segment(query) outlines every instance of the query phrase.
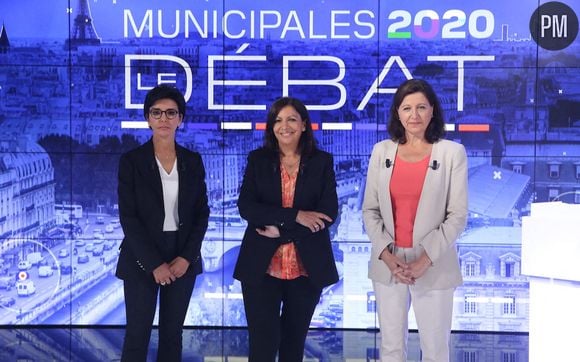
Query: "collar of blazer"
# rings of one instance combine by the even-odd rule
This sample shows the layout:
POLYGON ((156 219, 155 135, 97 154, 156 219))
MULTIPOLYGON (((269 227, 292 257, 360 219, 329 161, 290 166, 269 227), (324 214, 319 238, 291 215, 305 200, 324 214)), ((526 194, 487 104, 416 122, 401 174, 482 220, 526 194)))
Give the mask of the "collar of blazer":
MULTIPOLYGON (((433 161, 437 160, 438 164, 442 166, 442 159, 445 153, 446 143, 440 140, 433 143, 429 164, 423 185, 427 191, 423 190, 419 204, 419 208, 425 199, 425 195, 429 195, 436 190, 431 190, 431 188, 435 186, 433 181, 444 176, 445 172, 440 166, 436 169, 432 168, 433 161)), ((394 168, 392 165, 394 165, 399 143, 389 140, 384 143, 382 151, 382 160, 380 160, 380 164, 385 176, 386 177, 380 181, 387 187, 381 188, 381 193, 385 197, 388 203, 391 203, 389 188, 391 178, 394 168), (391 166, 386 167, 386 160, 390 160, 391 166)))
MULTIPOLYGON (((390 160, 392 165, 395 161, 398 149, 399 143, 391 140, 387 140, 385 144, 384 155, 385 159, 381 161, 381 165, 385 165, 385 160, 390 160)), ((441 164, 441 154, 443 145, 442 140, 437 140, 439 141, 434 142, 431 152, 429 163, 429 165, 432 165, 433 161, 437 160, 438 164, 441 164)))
MULTIPOLYGON (((150 173, 150 180, 158 198, 162 203, 163 197, 163 188, 161 180, 161 177, 158 166, 155 159, 155 154, 152 139, 143 144, 143 154, 144 166, 150 173)), ((179 181, 182 185, 185 175, 189 171, 184 160, 184 149, 176 143, 175 143, 179 181)), ((180 187, 178 192, 181 197, 183 188, 180 187)))
MULTIPOLYGON (((147 160, 146 161, 150 166, 151 170, 158 170, 157 165, 155 157, 155 153, 153 143, 151 138, 142 146, 144 147, 147 160)), ((184 150, 176 141, 175 145, 177 161, 177 166, 179 171, 186 171, 186 162, 184 162, 184 150)))
MULTIPOLYGON (((421 234, 425 232, 423 228, 430 223, 423 222, 422 220, 431 220, 433 208, 446 207, 438 199, 441 193, 438 187, 441 186, 441 181, 446 179, 445 174, 443 158, 446 152, 446 142, 441 140, 434 143, 430 157, 429 166, 435 159, 443 166, 434 171, 430 166, 426 173, 424 182, 416 213, 414 232, 421 234)), ((388 158, 394 163, 399 143, 389 140, 383 143, 381 153, 383 158, 380 162, 382 176, 379 182, 378 191, 384 213, 383 217, 386 227, 389 232, 394 234, 394 220, 391 205, 392 202, 389 189, 390 181, 394 167, 385 167, 385 162, 388 158)))
MULTIPOLYGON (((272 165, 273 172, 280 172, 280 156, 277 151, 273 151, 264 147, 263 146, 263 151, 267 154, 270 161, 272 165)), ((300 160, 299 173, 303 173, 307 167, 310 160, 315 154, 318 151, 314 150, 311 154, 304 156, 301 155, 300 160)))
MULTIPOLYGON (((315 167, 319 166, 314 158, 318 152, 316 149, 315 151, 306 156, 301 156, 300 163, 294 194, 293 207, 298 208, 302 205, 308 205, 309 201, 304 198, 308 198, 308 193, 303 191, 308 187, 307 180, 308 170, 311 163, 315 167)), ((277 193, 280 195, 279 202, 282 206, 282 196, 279 153, 265 148, 262 148, 261 160, 266 160, 268 167, 272 169, 272 181, 274 181, 271 188, 267 192, 277 193)))

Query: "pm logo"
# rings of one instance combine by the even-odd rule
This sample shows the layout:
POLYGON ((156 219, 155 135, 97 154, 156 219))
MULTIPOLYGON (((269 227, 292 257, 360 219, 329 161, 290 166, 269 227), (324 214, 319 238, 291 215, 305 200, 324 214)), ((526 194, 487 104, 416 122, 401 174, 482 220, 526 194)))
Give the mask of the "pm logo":
POLYGON ((531 34, 535 42, 544 49, 549 50, 562 50, 572 44, 578 34, 579 26, 578 17, 569 6, 560 2, 549 2, 542 5, 536 9, 531 18, 529 24, 531 34))

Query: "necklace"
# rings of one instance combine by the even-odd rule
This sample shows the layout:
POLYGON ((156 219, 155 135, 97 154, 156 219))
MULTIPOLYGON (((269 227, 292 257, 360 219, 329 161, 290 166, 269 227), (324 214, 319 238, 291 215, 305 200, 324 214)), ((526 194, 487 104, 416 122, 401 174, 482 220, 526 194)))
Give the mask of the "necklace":
POLYGON ((175 154, 163 155, 163 156, 159 154, 155 153, 157 154, 155 154, 158 160, 162 163, 169 162, 173 162, 175 159, 175 154))
POLYGON ((176 161, 176 155, 175 153, 171 153, 162 157, 157 153, 155 153, 155 155, 161 165, 167 174, 170 174, 176 161))
POLYGON ((155 152, 155 156, 160 160, 172 160, 176 157, 176 153, 175 150, 169 150, 167 151, 162 153, 160 152, 155 152))
POLYGON ((289 162, 285 162, 281 157, 281 160, 280 161, 285 170, 290 174, 294 174, 298 170, 298 166, 300 162, 300 157, 298 157, 296 161, 291 163, 289 162))

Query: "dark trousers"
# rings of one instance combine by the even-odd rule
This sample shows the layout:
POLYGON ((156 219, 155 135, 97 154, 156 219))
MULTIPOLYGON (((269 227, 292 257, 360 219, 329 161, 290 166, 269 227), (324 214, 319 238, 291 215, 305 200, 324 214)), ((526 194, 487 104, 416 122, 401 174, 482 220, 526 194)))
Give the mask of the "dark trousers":
POLYGON ((169 285, 163 287, 156 284, 152 275, 143 273, 140 279, 124 280, 125 309, 127 322, 121 360, 123 362, 135 362, 146 361, 148 349, 157 303, 157 299, 159 295, 159 342, 157 354, 157 361, 180 362, 182 353, 182 337, 183 325, 195 283, 196 275, 189 270, 182 277, 177 279, 169 285))
POLYGON ((267 362, 274 361, 278 352, 278 362, 297 362, 303 360, 305 342, 312 316, 320 299, 321 289, 314 287, 305 276, 292 280, 281 280, 267 275, 263 283, 258 286, 242 283, 242 290, 249 335, 249 362, 267 362))

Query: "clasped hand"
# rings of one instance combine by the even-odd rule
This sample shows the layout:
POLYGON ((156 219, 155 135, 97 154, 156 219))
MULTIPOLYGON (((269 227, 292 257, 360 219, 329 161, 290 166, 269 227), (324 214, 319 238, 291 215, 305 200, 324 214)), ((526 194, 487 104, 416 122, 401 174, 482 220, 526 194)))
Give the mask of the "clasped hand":
MULTIPOLYGON (((313 233, 321 230, 325 228, 325 225, 324 221, 332 222, 332 219, 324 213, 313 211, 307 211, 299 210, 296 217, 296 222, 310 229, 313 233)), ((267 237, 271 238, 275 238, 280 237, 280 232, 278 227, 274 225, 267 225, 263 227, 255 229, 258 234, 267 237)))
POLYGON ((175 281, 178 277, 179 278, 184 275, 188 268, 190 263, 186 259, 182 257, 177 257, 169 263, 164 263, 160 265, 160 266, 153 270, 153 275, 156 283, 163 286, 168 285, 175 281))
POLYGON ((258 234, 265 237, 271 238, 275 238, 280 237, 280 232, 277 226, 271 225, 267 225, 262 228, 257 228, 255 229, 258 234))
POLYGON ((390 270, 395 281, 395 283, 401 283, 409 285, 413 285, 417 279, 424 275, 424 274, 431 265, 431 259, 424 253, 417 259, 412 262, 408 263, 405 262, 398 257, 385 250, 381 256, 382 259, 390 270))
POLYGON ((325 221, 332 222, 332 220, 330 217, 323 213, 315 211, 307 211, 299 210, 296 218, 296 222, 310 229, 313 233, 321 230, 325 228, 325 221))
MULTIPOLYGON (((399 260, 396 260, 391 268, 387 262, 387 265, 391 271, 392 275, 395 280, 395 283, 401 283, 409 285, 413 285, 415 283, 415 279, 410 272, 410 265, 399 260)), ((397 257, 394 258, 398 259, 397 257)))

